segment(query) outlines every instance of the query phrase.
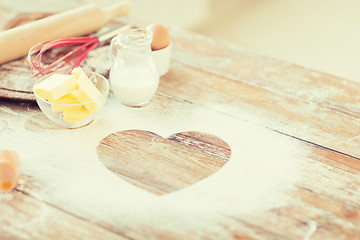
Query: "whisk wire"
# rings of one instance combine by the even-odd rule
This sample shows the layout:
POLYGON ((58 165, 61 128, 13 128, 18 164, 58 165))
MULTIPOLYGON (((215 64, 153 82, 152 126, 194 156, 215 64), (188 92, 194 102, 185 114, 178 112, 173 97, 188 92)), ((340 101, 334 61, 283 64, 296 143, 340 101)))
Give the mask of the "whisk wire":
POLYGON ((79 66, 80 64, 90 51, 98 46, 99 42, 98 37, 94 36, 89 36, 85 37, 81 37, 75 38, 54 40, 50 41, 46 41, 35 45, 29 50, 28 59, 32 66, 31 71, 32 76, 37 76, 38 74, 45 75, 61 69, 63 72, 69 71, 73 68, 79 66), (72 46, 80 45, 50 64, 45 67, 41 60, 42 56, 46 51, 51 49, 72 46), (37 54, 34 59, 31 57, 35 54, 37 54), (76 60, 72 65, 71 62, 76 59, 76 60), (63 68, 67 65, 70 65, 66 68, 63 68), (37 73, 33 73, 36 69, 37 73))
POLYGON ((79 66, 81 62, 85 59, 89 52, 98 46, 100 43, 110 39, 117 34, 129 29, 133 26, 129 24, 121 24, 111 28, 107 31, 103 32, 100 31, 97 35, 81 37, 77 37, 64 39, 45 41, 35 45, 29 50, 28 55, 28 62, 32 64, 30 72, 32 76, 45 75, 53 72, 59 70, 63 72, 69 72, 75 67, 79 66), (44 64, 43 60, 43 55, 46 51, 57 48, 69 47, 73 46, 75 47, 69 52, 60 57, 60 58, 49 64, 44 64), (79 45, 78 48, 74 46, 79 45))
MULTIPOLYGON (((77 61, 74 63, 73 67, 77 67, 80 63, 86 56, 90 50, 97 46, 98 43, 96 41, 94 42, 88 42, 80 46, 69 52, 63 56, 47 66, 41 69, 44 70, 48 70, 52 68, 55 68, 52 70, 56 70, 60 69, 71 62, 72 60, 77 58, 78 57, 79 57, 77 61), (57 67, 54 67, 63 61, 65 60, 66 58, 66 61, 61 65, 57 67), (94 46, 93 48, 88 47, 89 45, 94 46), (83 52, 80 51, 83 50, 83 52)), ((61 46, 55 45, 52 46, 52 48, 58 47, 71 46, 68 44, 62 44, 61 46)), ((39 54, 41 58, 42 52, 41 55, 39 54)))

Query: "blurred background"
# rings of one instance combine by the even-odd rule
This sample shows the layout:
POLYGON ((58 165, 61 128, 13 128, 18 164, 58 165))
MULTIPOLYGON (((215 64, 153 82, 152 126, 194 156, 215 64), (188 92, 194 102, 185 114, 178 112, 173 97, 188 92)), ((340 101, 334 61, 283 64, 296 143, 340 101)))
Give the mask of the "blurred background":
MULTIPOLYGON (((360 82, 360 32, 359 28, 360 20, 360 0, 354 0, 127 0, 133 3, 134 8, 131 16, 140 20, 160 23, 168 27, 177 27, 209 36, 218 40, 248 48, 261 54, 284 60, 316 70, 324 72, 344 78, 360 82)), ((68 0, 64 1, 50 0, 37 0, 30 3, 26 0, 0 0, 3 6, 10 6, 0 11, 0 20, 12 18, 8 15, 21 11, 33 12, 46 11, 52 11, 52 9, 67 9, 91 2, 106 6, 121 0, 68 0)))
POLYGON ((313 69, 356 81, 360 81, 360 0, 354 0, 215 0, 180 0, 176 1, 156 0, 149 1, 143 0, 132 0, 135 6, 133 15, 140 18, 150 19, 170 25, 178 26, 219 40, 249 48, 263 54, 304 66, 313 69))

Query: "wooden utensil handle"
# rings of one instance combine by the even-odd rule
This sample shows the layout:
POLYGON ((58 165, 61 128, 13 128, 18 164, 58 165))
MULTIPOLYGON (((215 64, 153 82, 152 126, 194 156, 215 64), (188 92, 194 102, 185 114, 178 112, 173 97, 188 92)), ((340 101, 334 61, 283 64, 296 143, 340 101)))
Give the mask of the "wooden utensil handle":
POLYGON ((103 9, 103 10, 109 18, 109 20, 114 17, 119 16, 127 15, 131 12, 132 8, 132 5, 127 2, 118 2, 111 6, 103 9))
POLYGON ((111 19, 117 16, 128 14, 131 10, 131 5, 126 2, 121 2, 109 8, 103 9, 94 4, 91 4, 57 14, 4 31, 0 33, 0 64, 26 55, 31 47, 35 44, 40 42, 84 35, 98 30, 106 24, 111 19))

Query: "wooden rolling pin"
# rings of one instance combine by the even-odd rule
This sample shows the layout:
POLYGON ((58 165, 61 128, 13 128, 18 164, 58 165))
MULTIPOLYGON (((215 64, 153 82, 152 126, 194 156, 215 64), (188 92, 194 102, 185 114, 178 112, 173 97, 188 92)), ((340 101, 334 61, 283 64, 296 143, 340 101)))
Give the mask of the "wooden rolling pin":
POLYGON ((54 40, 64 38, 75 37, 85 35, 96 31, 105 25, 108 21, 117 16, 121 16, 130 13, 132 6, 127 2, 120 2, 108 8, 101 8, 95 4, 91 4, 57 14, 7 30, 0 33, 0 64, 16 59, 20 57, 26 56, 30 48, 35 44, 43 41, 54 40))

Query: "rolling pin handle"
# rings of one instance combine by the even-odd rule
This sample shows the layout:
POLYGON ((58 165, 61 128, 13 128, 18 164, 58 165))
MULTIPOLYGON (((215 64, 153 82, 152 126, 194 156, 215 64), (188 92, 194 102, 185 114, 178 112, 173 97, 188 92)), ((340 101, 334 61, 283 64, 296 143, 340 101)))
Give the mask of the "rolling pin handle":
POLYGON ((103 9, 103 10, 106 14, 107 19, 111 19, 118 16, 122 16, 127 15, 131 12, 132 8, 132 4, 131 4, 128 2, 119 2, 109 7, 103 9))

